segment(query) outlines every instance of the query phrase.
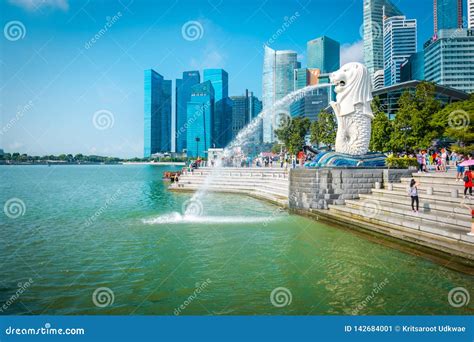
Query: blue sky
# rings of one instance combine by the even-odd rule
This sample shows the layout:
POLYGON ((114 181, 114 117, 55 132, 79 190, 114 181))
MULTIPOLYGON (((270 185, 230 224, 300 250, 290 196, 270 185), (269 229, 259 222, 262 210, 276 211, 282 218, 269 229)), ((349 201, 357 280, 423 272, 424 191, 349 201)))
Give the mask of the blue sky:
MULTIPOLYGON (((125 0, 93 1, 71 0, 0 0, 0 23, 4 29, 0 41, 0 147, 9 152, 19 152, 34 155, 73 153, 108 155, 123 157, 143 156, 143 71, 151 67, 173 82, 184 70, 202 69, 208 67, 225 69, 229 74, 229 95, 241 95, 247 87, 260 97, 263 50, 262 46, 281 28, 286 19, 292 22, 271 44, 271 48, 296 50, 304 67, 307 41, 324 34, 343 44, 342 61, 362 61, 362 40, 360 28, 362 24, 362 0, 166 0, 125 0), (183 25, 191 21, 198 22, 198 36, 183 34, 183 25), (93 120, 95 112, 100 117, 104 113, 105 126, 93 120), (97 34, 98 40, 90 41, 97 34)), ((400 0, 395 2, 408 17, 418 19, 418 47, 432 35, 432 0, 400 0)))

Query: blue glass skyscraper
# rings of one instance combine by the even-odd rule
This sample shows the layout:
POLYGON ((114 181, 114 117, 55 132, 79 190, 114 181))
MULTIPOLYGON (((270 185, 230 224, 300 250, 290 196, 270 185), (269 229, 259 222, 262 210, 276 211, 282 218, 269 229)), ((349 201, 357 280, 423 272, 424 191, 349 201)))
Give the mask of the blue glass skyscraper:
POLYGON ((210 81, 207 81, 196 85, 191 88, 191 95, 190 100, 187 104, 187 128, 186 132, 187 136, 187 156, 192 158, 201 157, 206 157, 205 153, 209 147, 212 147, 214 120, 214 115, 215 95, 213 87, 210 81))
POLYGON ((228 96, 228 73, 222 69, 205 69, 203 75, 204 82, 210 81, 213 87, 215 95, 214 120, 212 147, 225 147, 232 137, 232 107, 231 102, 228 96))
POLYGON ((434 27, 434 31, 436 35, 439 31, 443 29, 454 29, 463 27, 463 0, 433 0, 434 27))
POLYGON ((319 69, 323 73, 329 73, 337 70, 340 66, 340 43, 326 36, 323 36, 307 42, 307 67, 312 68, 319 69))
POLYGON ((176 140, 176 152, 183 152, 187 147, 186 121, 187 115, 187 104, 190 99, 191 95, 191 88, 195 85, 200 83, 200 76, 199 71, 184 71, 183 74, 182 79, 176 79, 175 98, 176 128, 175 138, 176 140))
POLYGON ((144 157, 150 157, 152 154, 171 151, 171 81, 163 79, 162 75, 151 69, 144 71, 144 157))

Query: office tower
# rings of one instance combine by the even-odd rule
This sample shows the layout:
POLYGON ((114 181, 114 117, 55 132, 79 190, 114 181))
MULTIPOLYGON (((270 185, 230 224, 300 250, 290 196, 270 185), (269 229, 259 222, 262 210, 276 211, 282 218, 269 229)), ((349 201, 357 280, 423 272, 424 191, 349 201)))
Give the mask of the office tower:
MULTIPOLYGON (((312 90, 300 97, 290 105, 290 111, 291 117, 306 117, 313 121, 317 120, 320 111, 328 106, 331 96, 332 89, 330 87, 321 88, 312 90)), ((319 69, 299 68, 294 71, 294 89, 297 90, 310 85, 315 85, 321 82, 319 78, 321 74, 319 69)))
POLYGON ((207 149, 212 147, 214 121, 215 93, 211 81, 205 81, 205 82, 195 85, 191 89, 191 95, 190 100, 187 104, 187 123, 188 123, 186 132, 187 136, 187 156, 192 158, 201 157, 205 157, 207 149))
POLYGON ((404 16, 398 16, 394 17, 389 17, 384 19, 384 47, 384 85, 389 86, 400 82, 400 65, 413 54, 416 53, 417 43, 417 26, 416 19, 408 19, 404 16))
POLYGON ((224 148, 230 141, 232 136, 232 109, 230 100, 228 96, 228 73, 222 69, 205 69, 203 75, 203 81, 211 81, 215 94, 214 122, 212 147, 224 148))
MULTIPOLYGON (((262 107, 261 102, 259 99, 246 89, 244 96, 231 96, 230 98, 232 101, 232 140, 236 137, 240 130, 242 129, 256 117, 261 111, 262 107)), ((261 138, 256 141, 260 142, 261 138)))
POLYGON ((376 71, 373 76, 373 87, 374 91, 376 89, 383 88, 384 86, 384 70, 382 69, 376 71))
POLYGON ((439 31, 437 36, 424 44, 424 75, 426 80, 434 82, 441 85, 450 87, 470 93, 474 91, 474 31, 471 29, 448 29, 439 31))
POLYGON ((187 103, 190 99, 191 95, 191 88, 195 85, 200 83, 200 76, 199 71, 184 71, 181 79, 176 79, 175 94, 175 102, 176 124, 175 137, 176 145, 176 152, 182 153, 187 147, 186 121, 187 115, 187 103))
POLYGON ((424 53, 425 52, 421 51, 416 53, 409 57, 406 61, 401 64, 400 72, 401 82, 404 82, 414 80, 420 80, 420 81, 425 79, 424 74, 424 53))
POLYGON ((276 51, 265 45, 263 69, 263 84, 262 101, 264 110, 269 110, 268 114, 263 117, 263 143, 271 143, 275 140, 272 123, 275 116, 282 112, 289 113, 289 105, 285 105, 278 108, 273 108, 275 103, 293 91, 294 87, 293 80, 294 69, 298 69, 300 65, 297 60, 297 52, 288 50, 276 51))
POLYGON ((468 23, 468 28, 473 29, 474 29, 474 0, 467 0, 467 5, 468 19, 467 17, 468 23))
POLYGON ((321 73, 320 69, 300 68, 294 70, 294 90, 302 89, 303 88, 310 85, 315 85, 319 83, 319 77, 321 73))
POLYGON ((442 29, 454 29, 463 27, 463 7, 462 0, 433 0, 434 27, 434 31, 435 35, 442 29))
POLYGON ((164 77, 152 69, 149 69, 144 71, 144 157, 149 157, 153 154, 167 152, 171 151, 171 81, 162 79, 164 77))
POLYGON ((383 9, 385 6, 385 16, 390 17, 403 15, 402 13, 390 0, 364 0, 363 11, 364 15, 363 22, 364 61, 371 75, 373 75, 376 71, 384 68, 383 55, 383 9))
POLYGON ((323 36, 307 42, 307 64, 308 68, 319 69, 321 73, 329 73, 338 70, 340 66, 340 43, 326 36, 323 36))

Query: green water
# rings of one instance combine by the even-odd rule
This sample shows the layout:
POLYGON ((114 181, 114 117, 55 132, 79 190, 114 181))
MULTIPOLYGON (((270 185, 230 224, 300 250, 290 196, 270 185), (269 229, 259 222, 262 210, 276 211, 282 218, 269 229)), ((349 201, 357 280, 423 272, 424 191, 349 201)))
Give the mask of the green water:
POLYGON ((11 198, 21 199, 25 205, 24 215, 14 218, 0 214, 0 302, 1 314, 153 314, 157 315, 284 314, 473 314, 473 303, 455 309, 448 301, 448 292, 455 287, 464 287, 473 296, 473 277, 452 271, 426 260, 369 241, 348 231, 328 226, 319 222, 281 212, 270 204, 242 196, 223 194, 213 194, 202 198, 203 213, 198 220, 180 221, 178 214, 192 194, 168 192, 161 178, 162 173, 171 167, 137 166, 0 166, 0 202, 2 206, 11 198), (110 289, 107 306, 101 307, 94 304, 93 292, 102 287, 110 289), (288 296, 283 299, 285 306, 273 305, 270 298, 273 290, 279 287, 286 287, 288 296))

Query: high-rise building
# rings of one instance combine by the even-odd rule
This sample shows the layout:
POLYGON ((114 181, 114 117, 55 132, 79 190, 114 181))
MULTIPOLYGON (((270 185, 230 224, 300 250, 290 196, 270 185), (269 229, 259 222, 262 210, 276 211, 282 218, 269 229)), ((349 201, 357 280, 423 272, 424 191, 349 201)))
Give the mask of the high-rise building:
POLYGON ((191 89, 191 95, 190 100, 187 105, 187 128, 186 132, 187 136, 187 156, 192 158, 201 157, 205 157, 207 149, 212 147, 214 122, 215 94, 211 81, 205 81, 205 82, 195 85, 191 89))
POLYGON ((467 21, 468 19, 468 28, 473 29, 474 29, 474 0, 467 0, 467 8, 468 16, 467 21))
POLYGON ((176 152, 182 153, 187 147, 186 123, 187 115, 187 103, 190 99, 191 95, 191 88, 195 85, 200 83, 200 76, 199 71, 184 71, 181 79, 176 79, 175 92, 175 107, 176 119, 175 140, 176 152))
POLYGON ((464 91, 468 93, 474 92, 474 56, 474 29, 449 29, 447 30, 440 30, 437 35, 424 44, 424 73, 425 79, 432 82, 464 91))
POLYGON ((414 80, 425 80, 424 73, 424 53, 425 52, 421 51, 416 53, 411 56, 404 62, 402 64, 400 68, 400 81, 403 82, 414 80))
POLYGON ((383 33, 384 43, 383 47, 384 51, 384 85, 389 86, 400 82, 400 65, 413 54, 416 53, 417 43, 417 26, 416 19, 408 19, 404 16, 397 16, 395 17, 389 17, 384 19, 384 35, 383 33))
POLYGON ((231 103, 228 96, 228 73, 222 69, 205 69, 203 75, 203 80, 211 82, 214 89, 215 95, 214 122, 212 147, 219 147, 217 148, 225 147, 231 139, 232 135, 232 110, 231 103))
MULTIPOLYGON (((262 95, 263 109, 270 109, 274 106, 275 102, 292 92, 294 88, 294 82, 293 80, 294 70, 299 68, 300 64, 297 60, 297 52, 288 50, 276 51, 265 45, 263 69, 263 90, 262 95)), ((274 117, 282 112, 289 115, 289 105, 285 105, 278 108, 273 108, 271 112, 264 116, 263 121, 263 143, 271 143, 275 140, 272 121, 274 117)))
POLYGON ((294 90, 302 89, 303 88, 310 85, 314 85, 319 83, 319 77, 321 73, 320 69, 300 68, 294 70, 294 90))
POLYGON ((433 0, 434 27, 434 31, 435 35, 442 29, 454 29, 463 27, 463 0, 433 0))
MULTIPOLYGON (((312 90, 300 98, 299 98, 290 105, 290 111, 291 117, 306 117, 313 121, 317 120, 320 111, 328 106, 331 98, 332 92, 331 86, 312 90)), ((298 90, 310 85, 314 85, 321 83, 319 78, 321 74, 319 69, 300 68, 295 70, 294 75, 294 89, 298 90)))
POLYGON ((384 86, 384 70, 382 69, 376 71, 373 76, 373 87, 374 91, 376 89, 383 88, 384 86))
MULTIPOLYGON (((262 104, 260 100, 250 92, 246 88, 245 95, 239 96, 231 96, 230 98, 232 101, 232 139, 236 137, 240 130, 242 129, 256 117, 260 113, 262 108, 262 104)), ((256 141, 260 142, 261 138, 256 141)))
POLYGON ((384 68, 383 51, 383 12, 385 7, 385 16, 390 17, 403 15, 402 13, 390 0, 364 0, 363 5, 364 3, 363 13, 364 17, 363 22, 364 62, 370 74, 373 75, 376 71, 384 68))
POLYGON ((307 64, 308 68, 312 68, 319 69, 321 73, 329 73, 337 70, 340 66, 340 43, 326 36, 323 36, 307 42, 307 64))
POLYGON ((167 152, 171 152, 171 96, 172 90, 171 80, 164 80, 163 76, 152 69, 149 69, 144 71, 144 157, 149 157, 153 154, 167 152))

